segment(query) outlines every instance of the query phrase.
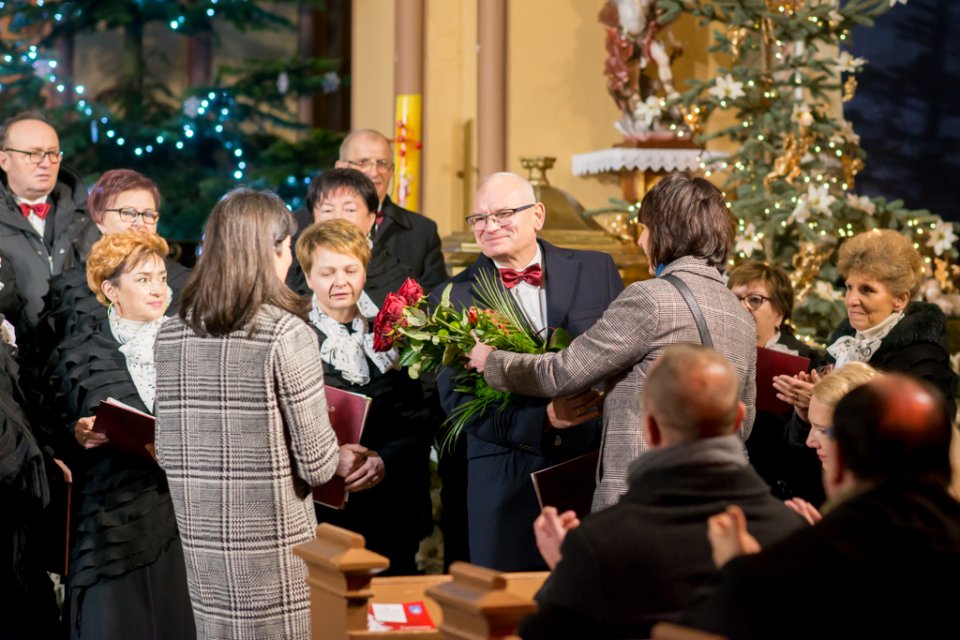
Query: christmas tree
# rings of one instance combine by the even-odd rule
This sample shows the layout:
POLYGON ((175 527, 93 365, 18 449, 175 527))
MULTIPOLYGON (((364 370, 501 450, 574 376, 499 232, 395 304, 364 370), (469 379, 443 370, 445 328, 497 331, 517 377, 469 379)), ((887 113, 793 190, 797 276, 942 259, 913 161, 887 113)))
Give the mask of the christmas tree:
POLYGON ((872 228, 893 228, 911 236, 924 258, 928 276, 936 278, 946 291, 956 270, 949 262, 956 257, 954 227, 927 210, 908 210, 901 200, 856 195, 856 178, 866 159, 853 126, 834 108, 838 97, 847 102, 857 89, 856 73, 868 62, 846 51, 854 25, 870 26, 875 18, 905 0, 849 0, 841 5, 834 0, 659 0, 660 20, 668 22, 683 14, 696 16, 704 26, 713 23, 715 44, 711 50, 730 60, 713 79, 688 81, 689 88, 676 100, 701 142, 723 137, 734 143, 735 151, 718 160, 703 159, 702 169, 724 175, 724 189, 740 227, 733 260, 762 259, 790 270, 798 298, 793 320, 800 329, 823 340, 845 315, 835 265, 835 249, 843 239, 872 228), (724 111, 730 124, 708 134, 700 133, 705 119, 724 111))
POLYGON ((52 121, 60 136, 66 164, 91 183, 103 170, 122 167, 136 169, 158 182, 164 201, 159 232, 174 239, 198 238, 202 224, 216 200, 228 190, 241 184, 278 191, 292 207, 300 205, 309 177, 335 160, 340 136, 321 130, 307 131, 297 119, 297 98, 340 89, 337 61, 308 57, 268 60, 246 60, 241 66, 205 70, 181 96, 169 89, 169 69, 158 75, 146 59, 155 53, 145 49, 145 31, 160 28, 182 35, 210 63, 219 25, 228 25, 242 32, 270 29, 296 31, 296 25, 280 11, 282 5, 313 7, 317 2, 271 3, 272 11, 259 7, 259 3, 240 0, 209 0, 189 1, 131 0, 52 2, 22 1, 0 2, 0 24, 6 23, 6 33, 0 44, 0 109, 7 114, 38 108, 52 121), (114 83, 93 96, 73 73, 73 42, 78 35, 117 30, 117 46, 98 50, 97 55, 117 57, 121 70, 114 83))

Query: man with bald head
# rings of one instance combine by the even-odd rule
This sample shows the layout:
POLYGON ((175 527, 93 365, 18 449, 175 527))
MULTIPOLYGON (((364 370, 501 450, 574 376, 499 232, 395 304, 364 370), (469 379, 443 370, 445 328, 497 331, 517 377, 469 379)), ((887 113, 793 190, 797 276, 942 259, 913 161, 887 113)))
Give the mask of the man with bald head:
MULTIPOLYGON (((470 562, 503 571, 535 570, 544 568, 529 525, 540 510, 529 474, 594 449, 599 445, 598 394, 592 390, 571 398, 549 400, 516 395, 502 411, 494 407, 465 426, 467 466, 466 495, 470 562)), ((562 249, 537 238, 547 213, 527 181, 512 173, 496 173, 482 180, 475 196, 472 213, 465 218, 482 253, 475 263, 452 279, 451 301, 459 308, 474 305, 475 285, 481 271, 494 280, 500 279, 537 332, 546 340, 558 326, 575 336, 592 326, 624 286, 612 259, 605 253, 562 249)), ((439 375, 438 384, 443 409, 448 413, 473 397, 455 389, 458 370, 446 370, 439 375)), ((458 502, 448 493, 443 497, 445 506, 458 502)), ((445 285, 433 291, 436 299, 445 285)))
POLYGON ((836 406, 828 438, 831 451, 825 462, 823 481, 828 500, 821 522, 757 553, 733 559, 724 566, 712 596, 701 602, 686 616, 686 624, 722 634, 732 639, 800 638, 942 638, 956 625, 957 577, 960 573, 960 503, 947 491, 952 477, 949 451, 953 427, 942 394, 927 383, 900 374, 886 374, 847 394, 836 406))
POLYGON ((388 194, 394 174, 393 154, 389 140, 383 134, 371 129, 361 129, 350 133, 343 141, 336 167, 356 169, 366 175, 374 184, 379 199, 376 220, 371 232, 374 248, 384 247, 409 269, 411 277, 418 281, 426 292, 431 290, 447 278, 437 226, 433 220, 403 208, 392 202, 388 194))
POLYGON ((26 112, 7 119, 0 128, 0 243, 15 272, 19 288, 26 300, 23 316, 27 325, 35 324, 43 305, 43 298, 49 287, 50 278, 84 259, 100 233, 86 211, 87 192, 79 177, 61 165, 62 153, 56 131, 38 113, 26 112))
POLYGON ((693 343, 668 346, 650 370, 643 393, 645 413, 644 436, 651 449, 633 463, 628 473, 629 490, 614 507, 589 515, 579 527, 573 516, 546 509, 535 525, 538 544, 553 571, 537 596, 540 611, 525 624, 523 638, 647 638, 655 621, 675 620, 694 598, 694 594, 716 571, 706 536, 706 519, 732 502, 741 506, 758 539, 771 543, 804 526, 800 518, 772 496, 767 485, 748 464, 737 432, 745 415, 735 368, 721 353, 693 343))

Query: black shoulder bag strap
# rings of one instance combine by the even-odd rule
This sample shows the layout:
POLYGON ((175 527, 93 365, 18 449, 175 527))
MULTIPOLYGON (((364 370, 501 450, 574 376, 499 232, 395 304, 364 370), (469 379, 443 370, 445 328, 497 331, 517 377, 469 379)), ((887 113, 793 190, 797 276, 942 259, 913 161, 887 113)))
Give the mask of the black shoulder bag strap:
POLYGON ((662 279, 667 281, 675 287, 689 308, 693 315, 700 337, 702 345, 708 347, 713 348, 712 340, 705 320, 700 308, 688 286, 678 277, 672 274, 662 276, 662 279))

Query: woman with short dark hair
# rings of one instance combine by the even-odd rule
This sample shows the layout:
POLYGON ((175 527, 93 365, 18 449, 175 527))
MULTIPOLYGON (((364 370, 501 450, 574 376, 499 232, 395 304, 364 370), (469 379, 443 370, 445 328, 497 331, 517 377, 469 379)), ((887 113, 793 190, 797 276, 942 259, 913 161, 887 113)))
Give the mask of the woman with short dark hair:
POLYGON ((812 348, 798 340, 790 323, 794 302, 794 290, 788 276, 782 268, 757 261, 750 261, 738 265, 729 272, 727 286, 737 297, 754 318, 756 325, 758 347, 763 347, 809 358, 819 356, 812 348))
POLYGON ((724 284, 721 273, 734 237, 734 223, 721 192, 708 181, 685 172, 664 176, 643 199, 638 217, 643 229, 638 243, 646 253, 654 279, 632 283, 608 308, 599 321, 562 351, 536 356, 497 351, 478 343, 471 355, 471 363, 483 370, 486 379, 494 388, 534 396, 553 398, 585 390, 602 383, 606 387, 603 409, 604 432, 601 453, 601 473, 593 503, 594 511, 614 504, 626 489, 627 466, 648 448, 641 433, 644 419, 641 397, 647 372, 667 345, 682 342, 702 343, 696 317, 702 314, 707 335, 715 348, 732 362, 742 383, 741 399, 747 407, 741 435, 746 440, 754 419, 756 343, 754 321, 724 284), (684 294, 690 294, 691 303, 685 301, 684 294))
POLYGON ((292 260, 290 241, 296 225, 282 201, 274 194, 239 188, 225 195, 215 206, 205 228, 204 252, 185 288, 180 316, 167 320, 157 340, 157 455, 167 477, 184 546, 188 580, 199 637, 236 638, 310 638, 309 594, 304 563, 293 556, 292 547, 313 538, 316 521, 309 486, 325 483, 336 473, 346 477, 359 463, 349 444, 339 449, 329 421, 323 387, 323 373, 316 336, 304 321, 310 304, 287 288, 283 281, 292 260))

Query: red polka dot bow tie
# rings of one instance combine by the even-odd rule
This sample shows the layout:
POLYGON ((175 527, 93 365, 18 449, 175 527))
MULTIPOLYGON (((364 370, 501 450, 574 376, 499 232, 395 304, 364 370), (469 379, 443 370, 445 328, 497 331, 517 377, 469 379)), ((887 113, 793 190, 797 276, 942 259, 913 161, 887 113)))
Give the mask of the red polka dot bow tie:
POLYGON ((509 268, 503 268, 499 269, 500 275, 504 285, 508 289, 514 288, 520 281, 524 281, 534 286, 538 287, 542 285, 542 270, 540 264, 536 264, 528 267, 521 271, 509 268))
POLYGON ((42 203, 34 204, 20 203, 19 207, 24 217, 28 219, 31 213, 32 212, 40 218, 44 220, 50 210, 51 206, 49 203, 42 203))

